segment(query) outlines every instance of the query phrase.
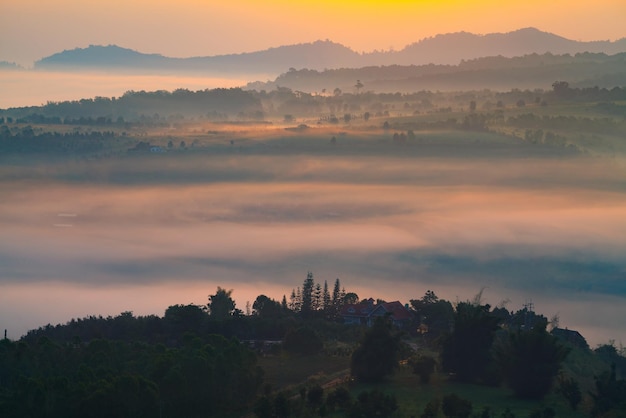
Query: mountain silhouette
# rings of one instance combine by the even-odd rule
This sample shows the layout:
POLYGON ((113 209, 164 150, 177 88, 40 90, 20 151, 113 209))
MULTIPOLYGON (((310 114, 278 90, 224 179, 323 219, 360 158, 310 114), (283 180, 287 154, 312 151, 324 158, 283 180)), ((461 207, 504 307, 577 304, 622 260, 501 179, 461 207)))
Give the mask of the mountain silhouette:
POLYGON ((93 46, 68 50, 43 58, 35 63, 35 69, 43 70, 92 69, 121 70, 151 72, 189 71, 207 73, 247 74, 248 73, 278 75, 290 68, 299 69, 305 68, 315 70, 390 65, 457 64, 462 61, 491 56, 515 57, 533 53, 572 54, 585 52, 614 54, 626 51, 626 37, 616 41, 601 41, 583 42, 571 40, 532 28, 525 28, 513 32, 479 35, 463 32, 445 34, 423 39, 398 51, 376 51, 360 54, 347 47, 329 40, 283 46, 255 52, 190 58, 172 58, 157 54, 146 54, 114 45, 104 46, 93 46))

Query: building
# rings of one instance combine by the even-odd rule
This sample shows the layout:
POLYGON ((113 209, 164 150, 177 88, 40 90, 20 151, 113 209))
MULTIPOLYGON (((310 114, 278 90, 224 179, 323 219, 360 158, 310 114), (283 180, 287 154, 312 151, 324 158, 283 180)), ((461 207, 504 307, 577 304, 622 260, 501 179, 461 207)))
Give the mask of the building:
POLYGON ((374 300, 370 298, 362 301, 356 304, 347 304, 343 306, 339 312, 344 324, 351 324, 371 326, 378 317, 388 317, 397 328, 408 328, 413 319, 413 315, 409 309, 398 301, 381 303, 376 304, 374 300))

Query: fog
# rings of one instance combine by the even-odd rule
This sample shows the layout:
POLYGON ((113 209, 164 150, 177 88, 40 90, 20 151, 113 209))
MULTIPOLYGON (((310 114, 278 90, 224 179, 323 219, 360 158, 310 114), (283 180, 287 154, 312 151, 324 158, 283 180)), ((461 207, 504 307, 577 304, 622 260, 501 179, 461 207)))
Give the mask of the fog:
MULTIPOLYGON (((131 90, 138 91, 150 91, 165 90, 170 91, 180 88, 188 89, 194 91, 207 89, 236 87, 245 85, 250 79, 224 77, 207 75, 194 75, 184 76, 176 75, 134 74, 98 72, 53 72, 24 70, 18 71, 0 71, 0 108, 5 108, 42 105, 50 101, 70 101, 79 98, 110 97, 118 97, 131 90)), ((267 78, 262 75, 250 75, 252 80, 263 80, 267 78)))
POLYGON ((332 283, 338 276, 348 291, 356 291, 361 296, 408 302, 430 289, 449 300, 469 299, 484 287, 485 301, 494 305, 510 298, 508 309, 519 310, 527 300, 533 300, 537 311, 548 316, 559 313, 562 326, 579 330, 594 344, 614 339, 626 342, 626 216, 626 167, 618 161, 587 158, 503 158, 499 160, 463 157, 461 149, 456 157, 346 156, 208 154, 187 156, 161 156, 77 163, 5 165, 0 171, 0 289, 0 325, 14 339, 32 328, 88 315, 115 315, 128 309, 137 314, 163 314, 167 306, 178 303, 204 303, 217 286, 232 289, 239 309, 261 293, 279 299, 301 284, 310 270, 317 281, 332 283))

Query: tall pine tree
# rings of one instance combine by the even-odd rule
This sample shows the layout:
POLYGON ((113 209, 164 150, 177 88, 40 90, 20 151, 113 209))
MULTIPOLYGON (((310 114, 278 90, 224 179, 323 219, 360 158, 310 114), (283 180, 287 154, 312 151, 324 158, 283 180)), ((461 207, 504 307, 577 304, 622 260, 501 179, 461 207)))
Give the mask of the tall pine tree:
POLYGON ((327 282, 325 279, 324 283, 323 292, 323 304, 322 309, 326 311, 330 308, 330 295, 327 282))
POLYGON ((313 291, 315 285, 312 272, 308 272, 307 277, 304 281, 303 284, 301 296, 301 304, 300 311, 305 315, 309 313, 313 310, 313 291))

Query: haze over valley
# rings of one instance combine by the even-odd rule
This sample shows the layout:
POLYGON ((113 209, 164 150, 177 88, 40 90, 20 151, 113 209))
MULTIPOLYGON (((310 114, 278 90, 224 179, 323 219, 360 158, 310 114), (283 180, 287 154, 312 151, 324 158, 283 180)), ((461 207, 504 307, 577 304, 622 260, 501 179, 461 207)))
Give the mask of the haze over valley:
POLYGON ((0 331, 0 416, 122 416, 288 416, 349 416, 366 416, 384 403, 391 410, 376 416, 471 416, 450 412, 450 404, 468 397, 483 417, 621 416, 626 390, 626 156, 626 42, 621 1, 601 0, 594 5, 571 4, 567 10, 532 0, 523 3, 327 2, 234 1, 230 4, 162 0, 127 4, 96 1, 89 10, 75 0, 55 0, 26 20, 25 4, 10 3, 6 11, 33 31, 28 34, 3 12, 0 22, 0 331), (539 378, 543 384, 516 384, 516 378, 539 378), (387 361, 391 365, 380 377, 368 377, 387 361))

